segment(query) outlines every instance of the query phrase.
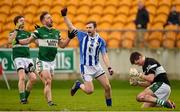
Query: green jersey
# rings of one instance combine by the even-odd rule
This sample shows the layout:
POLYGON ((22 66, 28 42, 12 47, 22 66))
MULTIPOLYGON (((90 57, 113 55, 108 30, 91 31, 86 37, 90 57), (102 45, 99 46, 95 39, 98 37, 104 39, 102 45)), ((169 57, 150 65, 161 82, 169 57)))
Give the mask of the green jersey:
POLYGON ((60 38, 60 32, 58 30, 51 28, 53 29, 49 29, 45 27, 41 27, 37 29, 36 29, 33 34, 34 38, 38 40, 39 48, 39 53, 38 58, 43 61, 54 61, 55 58, 57 53, 58 42, 60 38))
MULTIPOLYGON (((27 45, 15 44, 11 45, 13 46, 13 60, 16 58, 24 57, 25 58, 29 58, 30 56, 29 50, 29 46, 27 45)), ((31 33, 23 30, 19 30, 18 32, 17 30, 17 34, 16 37, 18 40, 25 39, 30 37, 31 33)), ((15 31, 11 31, 13 32, 10 32, 10 35, 12 35, 12 33, 15 31)))

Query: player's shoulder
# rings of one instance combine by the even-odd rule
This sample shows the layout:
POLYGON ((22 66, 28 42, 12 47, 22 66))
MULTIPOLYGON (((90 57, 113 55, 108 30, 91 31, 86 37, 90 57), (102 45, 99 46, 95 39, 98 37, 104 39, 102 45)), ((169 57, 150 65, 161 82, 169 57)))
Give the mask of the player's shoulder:
POLYGON ((146 60, 147 64, 159 64, 158 61, 157 61, 153 58, 146 57, 146 60))
POLYGON ((44 30, 46 28, 44 27, 39 27, 35 29, 34 32, 40 32, 44 30))
POLYGON ((105 43, 106 43, 104 39, 102 38, 104 37, 102 37, 98 34, 99 41, 105 43))
POLYGON ((22 30, 23 32, 27 34, 31 34, 31 32, 26 30, 22 30))
POLYGON ((56 29, 57 28, 52 28, 51 30, 56 33, 60 33, 60 30, 56 29))

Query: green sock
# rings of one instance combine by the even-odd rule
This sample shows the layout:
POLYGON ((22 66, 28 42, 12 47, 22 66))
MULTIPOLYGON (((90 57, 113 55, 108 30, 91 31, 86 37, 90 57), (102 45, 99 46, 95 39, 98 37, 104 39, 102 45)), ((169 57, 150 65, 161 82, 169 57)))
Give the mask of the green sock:
POLYGON ((20 97, 20 100, 25 100, 26 99, 25 96, 25 92, 21 92, 19 93, 20 97))
POLYGON ((162 106, 165 106, 165 101, 161 100, 162 99, 158 99, 157 98, 156 103, 162 106))
POLYGON ((25 90, 25 98, 28 99, 30 92, 30 91, 25 90))

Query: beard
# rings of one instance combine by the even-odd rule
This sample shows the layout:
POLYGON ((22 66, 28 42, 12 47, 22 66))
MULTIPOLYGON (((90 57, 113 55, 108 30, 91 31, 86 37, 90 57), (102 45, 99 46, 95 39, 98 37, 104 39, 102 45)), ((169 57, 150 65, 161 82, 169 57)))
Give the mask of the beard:
POLYGON ((49 27, 50 27, 54 26, 51 24, 46 25, 49 27))
POLYGON ((50 22, 50 23, 46 25, 51 28, 53 26, 53 22, 50 22))

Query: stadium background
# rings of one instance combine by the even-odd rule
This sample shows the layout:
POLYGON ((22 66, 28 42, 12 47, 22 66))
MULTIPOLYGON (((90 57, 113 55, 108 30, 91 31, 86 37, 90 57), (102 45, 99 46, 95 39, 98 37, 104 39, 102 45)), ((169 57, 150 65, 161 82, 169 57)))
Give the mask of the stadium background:
MULTIPOLYGON (((84 25, 87 21, 91 20, 95 20, 99 26, 97 28, 99 33, 104 39, 107 42, 108 52, 112 65, 115 71, 115 75, 108 78, 113 79, 128 79, 128 71, 131 66, 129 60, 129 56, 131 52, 137 50, 141 52, 150 57, 153 57, 159 61, 164 66, 168 73, 168 77, 171 79, 180 80, 180 68, 179 70, 180 62, 180 33, 179 31, 180 27, 175 25, 170 25, 163 27, 167 19, 169 13, 172 6, 175 5, 178 12, 180 12, 180 0, 141 0, 145 5, 150 14, 150 21, 147 30, 136 30, 134 23, 138 7, 138 0, 0 0, 0 51, 7 49, 11 49, 11 45, 7 44, 8 36, 9 32, 14 29, 13 19, 17 15, 23 15, 26 21, 25 25, 25 29, 29 31, 34 31, 34 25, 37 24, 41 25, 39 20, 39 16, 42 11, 48 11, 52 15, 54 23, 54 27, 62 31, 61 35, 64 39, 67 35, 67 28, 64 23, 63 19, 60 15, 60 10, 64 7, 68 7, 68 16, 72 21, 75 26, 80 29, 85 29, 84 25), (143 37, 143 41, 136 47, 136 41, 138 32, 145 32, 145 35, 143 37)), ((73 39, 68 46, 68 48, 73 48, 75 52, 76 57, 75 64, 77 66, 75 72, 71 73, 62 73, 55 75, 55 79, 75 79, 79 78, 79 56, 78 43, 77 39, 73 39)), ((0 93, 4 93, 6 92, 3 80, 1 80, 0 83, 0 93)), ((17 75, 7 74, 8 79, 17 79, 17 75)), ((174 99, 178 98, 179 89, 175 89, 176 94, 171 97, 174 99)), ((30 107, 26 108, 22 107, 17 108, 15 107, 12 109, 17 110, 29 110, 30 107)), ((71 110, 84 110, 88 109, 93 110, 92 106, 84 109, 78 109, 78 105, 76 108, 71 110)), ((174 88, 178 88, 179 81, 174 81, 174 88)), ((1 106, 0 110, 9 110, 5 103, 3 108, 1 106)), ((128 89, 132 89, 133 93, 137 93, 140 89, 137 90, 127 87, 128 89)), ((31 43, 30 46, 32 48, 36 48, 35 43, 31 43)), ((18 82, 10 81, 11 86, 18 82)), ((118 90, 117 88, 121 89, 122 86, 114 86, 118 90)), ((112 80, 112 84, 119 85, 116 80, 114 84, 112 80)), ((58 87, 58 82, 56 82, 56 90, 58 87)), ((0 99, 3 99, 4 96, 1 94, 0 99)), ((119 110, 119 108, 117 107, 112 110, 119 110)), ((139 110, 140 109, 134 106, 135 110, 139 110)), ((13 86, 13 87, 17 92, 17 87, 13 86)), ((133 104, 126 107, 128 108, 135 104, 131 103, 133 104)), ((31 110, 39 110, 38 106, 37 108, 31 110)), ((125 82, 119 84, 129 84, 125 82)), ((48 110, 48 109, 42 107, 42 109, 48 110)), ((100 106, 102 111, 104 108, 100 106)), ((123 110, 127 110, 126 109, 122 107, 123 110)), ((4 78, 0 76, 0 79, 4 78)), ((73 81, 67 81, 68 83, 73 81)), ((178 99, 176 102, 180 102, 178 99)), ((1 58, 0 62, 3 60, 1 58)))

